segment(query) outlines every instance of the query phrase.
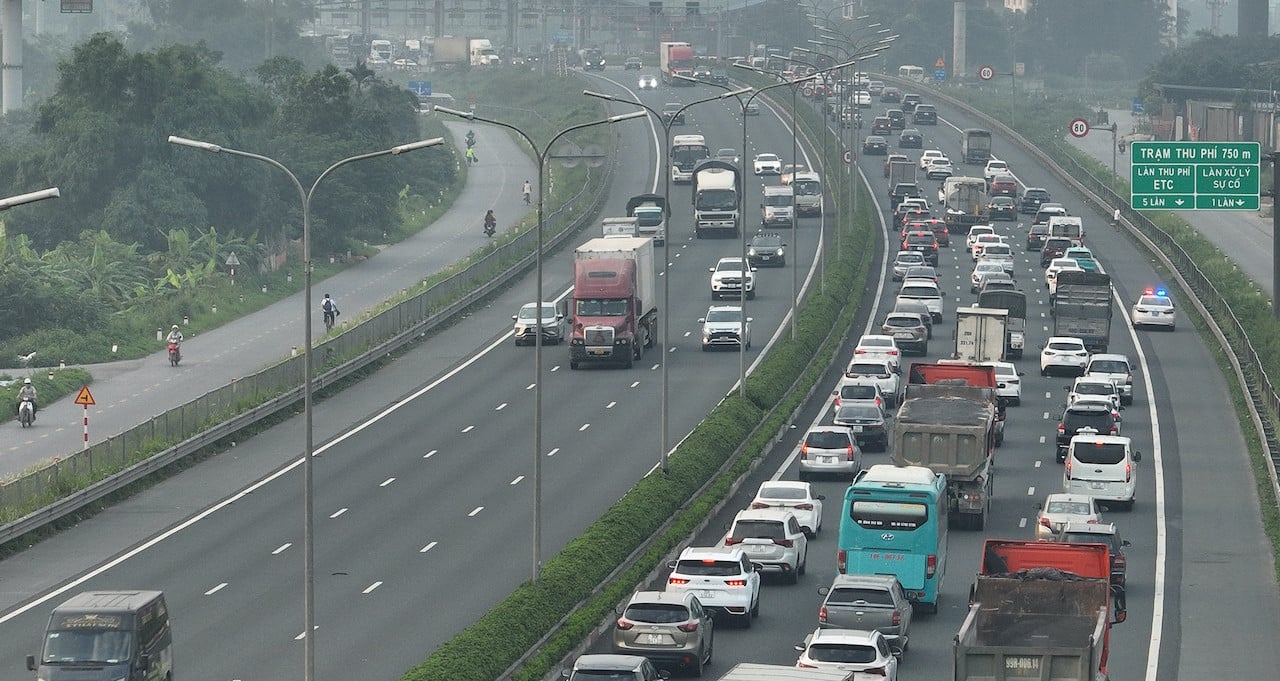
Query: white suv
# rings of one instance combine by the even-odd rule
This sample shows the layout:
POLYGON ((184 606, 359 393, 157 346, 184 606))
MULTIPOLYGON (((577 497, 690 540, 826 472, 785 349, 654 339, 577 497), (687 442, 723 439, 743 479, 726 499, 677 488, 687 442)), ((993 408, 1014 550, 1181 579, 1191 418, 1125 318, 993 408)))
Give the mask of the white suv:
POLYGON ((734 349, 751 349, 751 317, 747 317, 744 326, 741 306, 712 306, 703 318, 697 320, 702 326, 701 346, 703 351, 721 347, 728 347, 734 349))
POLYGON ((1041 353, 1040 366, 1041 376, 1047 376, 1051 370, 1066 370, 1077 376, 1083 375, 1089 360, 1089 353, 1082 340, 1076 337, 1054 336, 1047 339, 1046 343, 1041 353))
POLYGON ((746 299, 755 299, 754 278, 755 267, 747 267, 744 275, 744 264, 741 257, 726 257, 720 259, 715 266, 709 268, 711 275, 711 295, 713 300, 726 296, 735 297, 741 297, 745 288, 746 299))
POLYGON ((865 358, 856 357, 846 369, 842 384, 849 382, 873 382, 879 389, 887 404, 887 408, 894 409, 901 403, 901 399, 905 390, 900 375, 889 361, 882 358, 865 358))
POLYGON ((738 512, 722 544, 727 547, 740 547, 751 561, 765 569, 780 571, 787 580, 794 584, 804 572, 807 559, 807 538, 795 515, 789 511, 769 509, 751 509, 738 512))
POLYGON ((1131 511, 1135 502, 1137 481, 1137 463, 1141 461, 1141 453, 1131 449, 1131 442, 1129 437, 1092 434, 1079 434, 1071 438, 1065 460, 1063 479, 1063 491, 1070 494, 1080 494, 1092 497, 1107 508, 1114 504, 1131 511))
POLYGON ((1084 375, 1109 380, 1116 386, 1120 393, 1120 405, 1130 405, 1133 401, 1133 390, 1132 367, 1126 355, 1111 353, 1104 354, 1100 353, 1091 356, 1084 370, 1084 375))
POLYGON ((751 627, 752 618, 759 616, 761 578, 756 566, 740 547, 689 547, 684 549, 677 560, 668 564, 672 571, 668 578, 665 590, 669 592, 693 592, 705 608, 734 617, 745 627, 751 627))

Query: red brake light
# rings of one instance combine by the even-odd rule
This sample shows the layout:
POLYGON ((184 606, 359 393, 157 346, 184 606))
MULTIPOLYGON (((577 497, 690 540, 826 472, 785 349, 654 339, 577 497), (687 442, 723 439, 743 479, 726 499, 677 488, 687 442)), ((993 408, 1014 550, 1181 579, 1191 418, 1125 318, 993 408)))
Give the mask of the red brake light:
POLYGON ((807 459, 808 449, 807 444, 802 444, 800 451, 801 455, 801 459, 807 459))
POLYGON ((688 584, 691 580, 684 578, 670 577, 668 581, 669 585, 679 585, 688 584))
POLYGON ((901 624, 901 611, 895 610, 892 616, 892 620, 891 621, 894 626, 897 626, 901 624))
POLYGON ((1039 524, 1047 528, 1052 529, 1051 523, 1048 518, 1044 517, 1039 518, 1039 524))
POLYGON ((746 581, 739 579, 733 579, 731 580, 726 580, 726 585, 730 587, 746 587, 746 581))
POLYGON ((739 538, 727 537, 725 540, 725 545, 730 546, 735 545, 741 543, 743 540, 739 538))
POLYGON ((698 621, 690 621, 678 625, 677 629, 684 632, 696 632, 698 628, 698 621))
POLYGON ((937 554, 930 554, 927 556, 926 573, 926 578, 931 578, 935 575, 937 568, 937 554))
POLYGON ((1072 462, 1070 457, 1068 457, 1065 462, 1065 476, 1067 479, 1071 479, 1071 474, 1072 462))
POLYGON ((847 569, 847 551, 841 548, 837 553, 837 562, 838 572, 841 574, 845 574, 847 569))
POLYGON ((898 350, 894 349, 890 349, 887 354, 894 356, 898 355, 898 350))
POLYGON ((813 510, 813 505, 809 503, 803 503, 795 506, 796 509, 801 510, 813 510))
POLYGON ((866 674, 880 676, 887 676, 886 667, 878 667, 876 668, 868 668, 861 671, 862 674, 866 674))
POLYGON ((1065 428, 1064 424, 1060 423, 1057 428, 1057 431, 1059 435, 1061 435, 1065 434, 1065 428))
POLYGON ((818 617, 819 622, 827 622, 827 609, 824 604, 820 609, 818 617))
POLYGON ((817 668, 813 665, 807 664, 799 662, 797 664, 797 668, 817 668))
POLYGON ((1126 462, 1125 473, 1125 482, 1131 482, 1132 464, 1126 462))
POLYGON ((616 623, 616 628, 620 630, 628 630, 634 627, 634 623, 624 619, 619 618, 616 623))
POLYGON ((770 508, 768 504, 760 502, 753 502, 751 506, 752 509, 763 509, 770 508))
POLYGON ((864 354, 867 352, 863 349, 860 348, 855 350, 855 354, 864 354))
POLYGON ((855 449, 851 446, 847 448, 846 461, 855 461, 855 449))
POLYGON ((1116 426, 1112 425, 1110 429, 1110 434, 1114 436, 1118 434, 1118 430, 1116 426))
POLYGON ((790 539, 778 539, 776 538, 772 540, 775 545, 791 548, 794 542, 790 539))

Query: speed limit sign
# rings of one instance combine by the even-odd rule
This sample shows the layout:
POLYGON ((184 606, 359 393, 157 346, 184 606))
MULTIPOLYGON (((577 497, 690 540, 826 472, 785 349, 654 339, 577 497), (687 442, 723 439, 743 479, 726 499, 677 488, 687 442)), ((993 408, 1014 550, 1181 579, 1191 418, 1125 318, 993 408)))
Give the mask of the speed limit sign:
POLYGON ((814 97, 814 87, 808 86, 802 90, 802 94, 806 97, 814 97))
POLYGON ((1075 118, 1070 121, 1069 127, 1069 131, 1072 136, 1078 138, 1083 138, 1089 133, 1090 127, 1088 121, 1083 118, 1075 118))
POLYGON ((853 154, 852 150, 845 150, 843 153, 843 160, 846 165, 851 164, 853 160, 853 154))
POLYGON ((981 80, 991 80, 995 74, 993 67, 986 65, 982 65, 978 71, 978 75, 981 80))

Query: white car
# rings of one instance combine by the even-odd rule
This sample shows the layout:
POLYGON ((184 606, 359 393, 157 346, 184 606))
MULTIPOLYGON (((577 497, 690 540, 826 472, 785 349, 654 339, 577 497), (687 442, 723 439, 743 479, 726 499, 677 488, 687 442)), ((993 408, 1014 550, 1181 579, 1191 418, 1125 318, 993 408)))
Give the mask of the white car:
POLYGON ((1063 271, 1083 271, 1076 260, 1068 258, 1053 258, 1044 273, 1045 286, 1051 296, 1056 295, 1056 279, 1058 274, 1063 271))
POLYGON ((1015 261, 1012 249, 1007 243, 990 243, 983 245, 979 258, 979 262, 998 262, 1006 272, 1012 275, 1015 269, 1015 261))
POLYGON ((737 513, 722 543, 727 547, 740 547, 751 561, 766 570, 779 571, 791 583, 798 583, 798 577, 804 573, 807 559, 807 538, 795 515, 791 511, 768 509, 746 509, 737 513))
POLYGON ((927 169, 931 160, 938 158, 946 159, 948 158, 945 153, 940 150, 934 149, 923 151, 919 161, 919 165, 921 170, 927 169))
POLYGON ((1110 380, 1120 392, 1121 405, 1128 405, 1133 403, 1133 396, 1132 365, 1126 355, 1115 353, 1101 353, 1090 356, 1084 368, 1083 375, 1110 380))
POLYGON ((744 272, 744 264, 741 257, 726 257, 720 259, 715 266, 709 268, 711 275, 711 295, 713 300, 726 296, 740 298, 745 290, 746 299, 755 299, 754 282, 754 273, 757 268, 748 266, 744 272))
POLYGON ((924 173, 927 179, 944 180, 950 177, 954 174, 954 168, 949 159, 943 158, 934 158, 929 161, 924 173))
POLYGON ((1078 376, 1085 374, 1085 368, 1089 361, 1090 355, 1082 340, 1076 337, 1054 336, 1048 339, 1041 353, 1040 364, 1041 377, 1049 375, 1050 370, 1071 372, 1078 376))
POLYGON ((973 225, 970 229, 966 237, 966 252, 972 252, 973 245, 977 242, 978 238, 984 235, 996 234, 993 226, 989 225, 973 225))
POLYGON ((793 513, 808 536, 813 538, 821 529, 824 495, 814 493, 809 482, 782 480, 769 480, 761 484, 751 505, 752 509, 766 509, 787 510, 793 513))
POLYGON ((780 175, 782 171, 782 161, 776 154, 766 153, 756 155, 753 161, 753 171, 755 175, 780 175))
POLYGON ((703 318, 697 321, 702 325, 701 348, 706 351, 722 347, 728 347, 736 350, 741 348, 747 350, 751 349, 751 317, 747 317, 744 326, 741 306, 712 306, 703 318))
POLYGON ((638 80, 638 88, 642 90, 655 90, 657 87, 657 78, 653 76, 641 76, 638 80))
POLYGON ((936 283, 917 279, 903 285, 895 301, 895 306, 900 302, 912 300, 923 302, 929 310, 933 323, 941 323, 944 315, 944 301, 940 288, 936 283))
POLYGON ((980 261, 976 263, 971 275, 971 293, 977 294, 984 275, 991 273, 1006 273, 1002 262, 994 261, 980 261))
POLYGON ((1037 523, 1035 529, 1035 539, 1048 540, 1068 522, 1079 522, 1093 524, 1101 522, 1102 514, 1093 496, 1059 493, 1048 494, 1045 501, 1038 509, 1037 523))
MULTIPOLYGON (((536 344, 538 328, 538 303, 531 302, 522 305, 517 314, 512 316, 514 323, 513 333, 515 345, 536 344)), ((558 344, 566 340, 568 333, 566 317, 558 312, 554 302, 542 302, 541 307, 541 321, 543 344, 558 344)))
POLYGON ((871 358, 887 360, 896 371, 900 368, 901 352, 893 336, 877 334, 862 335, 855 347, 854 354, 854 360, 871 358))
POLYGON ((983 250, 987 244, 1007 244, 1007 236, 993 233, 985 233, 977 236, 972 243, 969 248, 972 258, 975 262, 981 259, 983 250))
POLYGON ((735 618, 744 626, 750 627, 752 618, 759 615, 761 584, 761 574, 741 547, 688 547, 683 550, 677 560, 668 564, 672 569, 665 588, 667 592, 693 592, 705 608, 735 618))
POLYGON ((1132 324, 1136 329, 1145 326, 1163 326, 1172 331, 1176 326, 1176 311, 1174 302, 1167 294, 1166 290, 1162 288, 1157 289, 1147 288, 1131 309, 1131 316, 1132 324))
POLYGON ((1021 397, 1021 387, 1020 378, 1022 374, 1012 362, 995 361, 983 363, 994 368, 996 377, 998 395, 1006 400, 1006 404, 1013 406, 1020 405, 1021 397))
POLYGON ((851 100, 854 105, 859 108, 869 108, 872 104, 871 94, 865 90, 858 90, 853 93, 851 100))
POLYGON ((1003 174, 1011 174, 1007 162, 998 159, 992 158, 988 160, 984 170, 984 180, 989 184, 995 176, 1003 174))
POLYGON ((881 679, 885 681, 898 681, 898 660, 894 655, 883 633, 877 630, 833 629, 818 628, 807 637, 802 645, 795 647, 801 654, 795 666, 799 668, 830 669, 853 673, 850 679, 860 680, 881 679))
POLYGON ((900 403, 903 392, 901 377, 887 360, 881 359, 856 359, 845 369, 845 379, 863 379, 872 381, 876 384, 890 409, 895 408, 900 403))
POLYGON ((1077 377, 1073 385, 1068 387, 1068 406, 1082 399, 1104 399, 1111 403, 1113 409, 1118 410, 1121 404, 1121 397, 1119 389, 1109 379, 1090 376, 1077 377))
POLYGON ((404 58, 400 58, 393 61, 392 64, 396 67, 402 69, 407 69, 416 68, 419 66, 417 62, 413 60, 404 58))
POLYGON ((891 280, 896 281, 903 280, 908 269, 912 267, 926 265, 922 252, 916 251, 900 251, 895 255, 895 259, 892 265, 892 271, 891 280))

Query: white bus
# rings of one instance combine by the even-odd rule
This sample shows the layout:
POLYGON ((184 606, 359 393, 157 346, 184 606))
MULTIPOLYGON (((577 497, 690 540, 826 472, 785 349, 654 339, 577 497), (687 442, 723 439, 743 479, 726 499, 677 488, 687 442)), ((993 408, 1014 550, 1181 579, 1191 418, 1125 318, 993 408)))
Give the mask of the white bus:
POLYGON ((912 65, 901 65, 898 70, 898 77, 916 82, 924 82, 925 78, 925 73, 923 67, 912 65))
POLYGON ((698 163, 710 157, 710 152, 707 146, 703 135, 689 134, 691 135, 675 135, 672 140, 670 151, 670 177, 673 184, 687 183, 691 182, 694 169, 698 163))

